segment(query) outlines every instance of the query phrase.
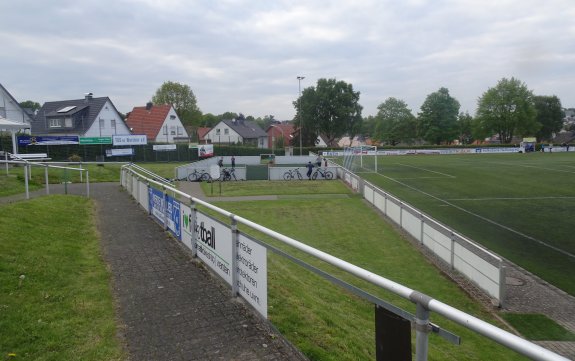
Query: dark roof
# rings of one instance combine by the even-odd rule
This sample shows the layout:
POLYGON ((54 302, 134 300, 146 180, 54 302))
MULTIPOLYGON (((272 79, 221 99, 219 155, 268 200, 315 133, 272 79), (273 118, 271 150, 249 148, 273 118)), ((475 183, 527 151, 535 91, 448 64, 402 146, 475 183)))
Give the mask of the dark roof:
POLYGON ((236 132, 244 139, 250 139, 263 137, 267 137, 267 133, 265 132, 254 122, 242 119, 235 119, 231 120, 221 120, 223 122, 236 132))
POLYGON ((81 99, 47 102, 40 108, 32 122, 31 134, 47 134, 56 132, 61 133, 63 129, 52 130, 48 125, 47 118, 65 115, 75 115, 84 111, 84 118, 81 122, 77 122, 75 128, 67 131, 71 133, 83 134, 89 129, 104 106, 109 99, 108 97, 88 98, 81 99), (61 113, 57 112, 66 107, 75 107, 67 112, 61 113))

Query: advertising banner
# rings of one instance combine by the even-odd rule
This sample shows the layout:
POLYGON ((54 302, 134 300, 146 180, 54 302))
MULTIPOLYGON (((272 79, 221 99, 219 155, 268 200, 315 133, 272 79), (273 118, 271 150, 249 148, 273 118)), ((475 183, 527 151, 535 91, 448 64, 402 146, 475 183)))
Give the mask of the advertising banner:
POLYGON ((163 192, 154 188, 150 187, 148 188, 149 195, 149 209, 151 214, 162 224, 164 224, 165 201, 163 192))
POLYGON ((198 146, 198 154, 199 158, 211 157, 214 156, 214 149, 213 144, 204 144, 198 146))
POLYGON ((112 137, 80 137, 79 140, 79 144, 82 145, 88 145, 107 144, 112 144, 112 137))
POLYGON ((220 276, 230 285, 232 284, 232 275, 231 271, 232 259, 232 239, 230 227, 208 216, 197 212, 197 222, 195 225, 195 233, 197 236, 197 255, 208 266, 220 276))
POLYGON ((167 195, 166 204, 166 214, 167 224, 168 228, 171 232, 177 239, 181 239, 180 216, 180 202, 173 198, 167 195))
POLYGON ((146 145, 147 143, 147 136, 145 135, 114 135, 112 138, 114 147, 115 146, 136 145, 146 145))
POLYGON ((35 145, 62 145, 79 144, 79 136, 18 136, 18 145, 24 146, 35 145))
POLYGON ((181 240, 188 248, 188 249, 192 250, 192 238, 194 230, 194 226, 192 223, 192 212, 190 207, 184 204, 180 204, 180 211, 181 219, 180 223, 181 227, 181 240))
POLYGON ((106 155, 107 157, 120 156, 131 156, 135 153, 134 152, 132 148, 120 148, 118 149, 106 149, 106 155))
POLYGON ((258 311, 263 317, 267 318, 267 252, 266 248, 255 242, 248 236, 240 234, 237 244, 238 250, 237 257, 238 287, 240 295, 258 311))
POLYGON ((177 149, 176 144, 169 144, 167 145, 153 145, 153 150, 156 151, 176 151, 177 149))

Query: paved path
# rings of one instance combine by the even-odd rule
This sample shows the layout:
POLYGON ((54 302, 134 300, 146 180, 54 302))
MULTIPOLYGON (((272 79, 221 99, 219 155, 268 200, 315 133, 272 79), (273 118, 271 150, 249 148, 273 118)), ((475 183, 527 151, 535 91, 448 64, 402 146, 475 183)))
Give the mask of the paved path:
MULTIPOLYGON (((239 299, 231 297, 231 289, 191 258, 187 250, 172 238, 139 207, 127 192, 123 191, 118 183, 98 183, 91 186, 91 197, 96 201, 98 218, 98 229, 101 235, 103 253, 113 275, 113 289, 122 326, 122 334, 131 360, 270 360, 307 360, 292 346, 265 321, 261 319, 239 299)), ((24 200, 24 194, 2 198, 2 203, 24 200)), ((69 194, 85 194, 85 189, 72 185, 68 188, 69 194)), ((52 194, 64 192, 60 185, 51 187, 52 194)), ((31 197, 44 195, 45 191, 31 192, 31 197)))

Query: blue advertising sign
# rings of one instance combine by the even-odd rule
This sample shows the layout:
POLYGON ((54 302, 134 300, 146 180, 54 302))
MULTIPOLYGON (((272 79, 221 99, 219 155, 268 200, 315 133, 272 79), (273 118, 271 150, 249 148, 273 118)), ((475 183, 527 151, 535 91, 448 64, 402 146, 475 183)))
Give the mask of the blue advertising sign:
POLYGON ((37 145, 60 145, 79 144, 79 136, 18 136, 18 145, 22 146, 37 145))
POLYGON ((161 224, 165 224, 164 223, 165 201, 163 192, 154 188, 150 187, 148 189, 149 195, 149 206, 150 212, 161 224))
POLYGON ((175 237, 179 240, 181 240, 180 214, 180 203, 175 199, 167 195, 166 213, 167 217, 168 228, 175 237))

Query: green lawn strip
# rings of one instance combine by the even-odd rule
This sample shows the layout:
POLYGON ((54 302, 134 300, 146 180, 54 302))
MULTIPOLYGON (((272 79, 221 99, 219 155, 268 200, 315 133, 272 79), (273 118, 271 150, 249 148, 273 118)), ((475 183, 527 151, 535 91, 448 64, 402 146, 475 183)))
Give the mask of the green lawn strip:
MULTIPOLYGON (((23 175, 11 174, 7 175, 3 171, 0 175, 0 197, 12 195, 21 193, 25 193, 25 181, 23 175)), ((36 190, 41 188, 41 186, 35 183, 31 182, 29 184, 29 190, 31 191, 36 190)))
MULTIPOLYGON (((218 203, 225 209, 266 226, 349 262, 434 297, 457 308, 500 326, 493 317, 444 276, 417 251, 358 198, 342 199, 302 200, 282 200, 270 202, 256 202, 218 203)), ((277 255, 269 253, 268 263, 269 316, 275 326, 312 360, 353 360, 374 358, 374 306, 356 297, 277 255)), ((429 360, 523 359, 519 355, 440 316, 433 314, 432 321, 462 337, 462 345, 454 346, 435 335, 431 335, 429 360)), ((298 257, 413 313, 416 309, 412 303, 380 289, 288 247, 249 230, 244 230, 298 257)))
POLYGON ((551 319, 544 315, 540 314, 528 314, 502 313, 501 316, 523 335, 528 339, 535 341, 575 341, 575 334, 566 329, 551 319))
POLYGON ((0 315, 0 351, 1 355, 16 354, 15 359, 40 360, 120 360, 126 359, 118 339, 114 307, 109 286, 110 276, 101 258, 98 238, 93 221, 93 202, 83 197, 53 195, 0 207, 0 238, 0 315))
MULTIPOLYGON (((306 195, 329 194, 351 194, 350 190, 341 182, 336 180, 332 181, 271 181, 221 182, 221 195, 226 197, 241 196, 275 195, 279 196, 290 195, 306 195)), ((213 194, 219 196, 220 184, 214 184, 201 182, 202 189, 206 195, 211 195, 211 186, 218 191, 213 194)))

